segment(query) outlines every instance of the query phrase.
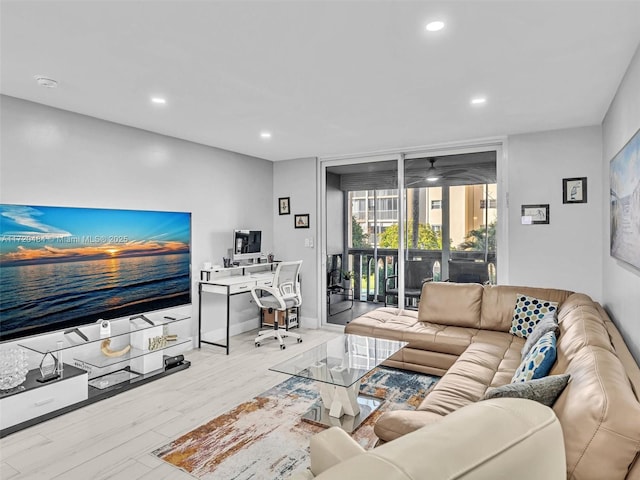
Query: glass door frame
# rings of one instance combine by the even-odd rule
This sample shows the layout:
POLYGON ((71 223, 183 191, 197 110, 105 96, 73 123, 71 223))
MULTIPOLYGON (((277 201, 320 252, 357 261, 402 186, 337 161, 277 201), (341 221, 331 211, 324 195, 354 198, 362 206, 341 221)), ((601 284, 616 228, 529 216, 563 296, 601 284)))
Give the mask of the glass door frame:
MULTIPOLYGON (((327 169, 331 167, 336 166, 395 161, 399 176, 398 181, 403 177, 403 155, 399 153, 384 154, 367 156, 360 155, 325 158, 319 158, 317 164, 318 179, 320 183, 317 202, 320 231, 318 233, 318 262, 320 274, 320 292, 325 292, 327 287, 327 280, 325 275, 327 254, 327 211, 326 207, 327 177, 327 169)), ((318 303, 318 310, 320 317, 320 326, 333 325, 327 322, 327 306, 321 293, 318 303)), ((399 199, 398 206, 399 223, 403 224, 404 202, 399 199)), ((378 285, 378 270, 376 266, 374 270, 374 285, 378 285)), ((400 278, 399 288, 403 291, 404 279, 400 278)), ((399 247, 404 248, 404 239, 399 238, 399 247)), ((377 257, 373 258, 376 265, 377 265, 377 257)))
MULTIPOLYGON (((429 156, 441 156, 490 151, 496 151, 497 185, 497 208, 498 226, 496 230, 496 243, 500 252, 497 270, 500 283, 508 284, 509 261, 508 242, 508 197, 507 182, 508 178, 507 161, 507 141, 504 136, 482 140, 402 149, 397 151, 325 157, 317 157, 317 175, 320 188, 317 191, 317 207, 319 223, 317 259, 320 275, 320 293, 317 297, 320 326, 328 326, 326 305, 323 292, 327 289, 326 280, 327 238, 327 220, 326 197, 327 188, 326 177, 328 167, 388 161, 396 161, 398 179, 398 232, 405 232, 406 212, 406 194, 404 160, 429 156)), ((398 234, 398 260, 397 267, 399 272, 405 272, 405 241, 404 234, 398 234)), ((404 305, 404 275, 399 275, 397 284, 399 290, 398 305, 404 305)), ((376 281, 377 285, 377 268, 375 268, 376 281)))

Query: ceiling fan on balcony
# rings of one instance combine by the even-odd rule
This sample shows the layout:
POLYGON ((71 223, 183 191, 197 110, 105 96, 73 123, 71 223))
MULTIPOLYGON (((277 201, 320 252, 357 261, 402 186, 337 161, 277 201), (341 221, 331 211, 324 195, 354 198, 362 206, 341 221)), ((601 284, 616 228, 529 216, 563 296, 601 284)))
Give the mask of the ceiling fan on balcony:
POLYGON ((407 187, 412 187, 420 184, 427 187, 436 185, 439 181, 444 180, 454 183, 458 180, 464 183, 468 183, 471 171, 470 166, 459 165, 441 166, 436 167, 435 163, 438 159, 437 156, 425 159, 429 161, 430 165, 425 171, 424 167, 415 168, 408 168, 405 174, 407 187))
POLYGON ((441 178, 441 175, 434 165, 436 160, 435 158, 430 158, 429 161, 431 165, 430 166, 427 170, 425 178, 427 181, 432 183, 435 182, 441 178))

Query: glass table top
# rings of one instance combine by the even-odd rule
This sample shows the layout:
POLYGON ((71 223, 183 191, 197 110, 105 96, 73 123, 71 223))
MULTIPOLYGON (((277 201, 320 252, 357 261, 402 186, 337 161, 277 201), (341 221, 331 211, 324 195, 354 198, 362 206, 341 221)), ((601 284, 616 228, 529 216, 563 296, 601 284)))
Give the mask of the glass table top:
POLYGON ((407 342, 380 339, 349 334, 345 334, 308 350, 270 368, 270 370, 291 375, 310 379, 338 386, 348 387, 352 385, 373 369, 405 346, 407 342))

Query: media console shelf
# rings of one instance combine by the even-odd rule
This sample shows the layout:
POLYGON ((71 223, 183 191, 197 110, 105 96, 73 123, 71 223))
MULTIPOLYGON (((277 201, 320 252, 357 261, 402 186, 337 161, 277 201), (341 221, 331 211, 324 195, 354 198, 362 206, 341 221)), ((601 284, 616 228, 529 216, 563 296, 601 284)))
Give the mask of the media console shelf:
POLYGON ((191 345, 192 338, 181 334, 189 329, 189 316, 157 317, 150 315, 151 321, 145 317, 143 321, 124 319, 111 322, 111 331, 109 336, 101 336, 99 325, 95 324, 80 327, 81 334, 60 332, 25 339, 17 345, 43 357, 48 351, 64 362, 60 378, 43 383, 36 381, 41 376, 38 368, 30 370, 24 383, 10 390, 0 393, 0 438, 43 421, 120 393, 173 373, 189 368, 190 362, 176 357, 175 347, 191 345), (124 349, 126 353, 116 356, 110 355, 124 349), (105 351, 105 339, 109 343, 105 351), (157 337, 165 337, 160 342, 157 337))

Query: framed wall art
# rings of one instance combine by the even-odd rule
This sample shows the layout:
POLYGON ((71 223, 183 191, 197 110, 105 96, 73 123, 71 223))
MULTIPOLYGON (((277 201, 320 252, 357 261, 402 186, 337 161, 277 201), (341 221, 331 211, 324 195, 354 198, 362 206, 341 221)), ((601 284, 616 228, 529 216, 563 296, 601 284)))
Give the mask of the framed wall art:
POLYGON ((578 177, 576 178, 567 178, 563 179, 563 204, 580 203, 587 203, 587 177, 578 177))
POLYGON ((278 199, 279 211, 279 215, 289 215, 290 213, 290 197, 282 197, 278 199))
POLYGON ((309 214, 296 214, 294 217, 294 222, 295 228, 310 228, 309 225, 309 214))
POLYGON ((521 205, 522 224, 549 224, 549 204, 537 204, 535 205, 521 205))
POLYGON ((640 130, 638 130, 630 140, 610 162, 610 252, 612 256, 640 270, 640 130))

